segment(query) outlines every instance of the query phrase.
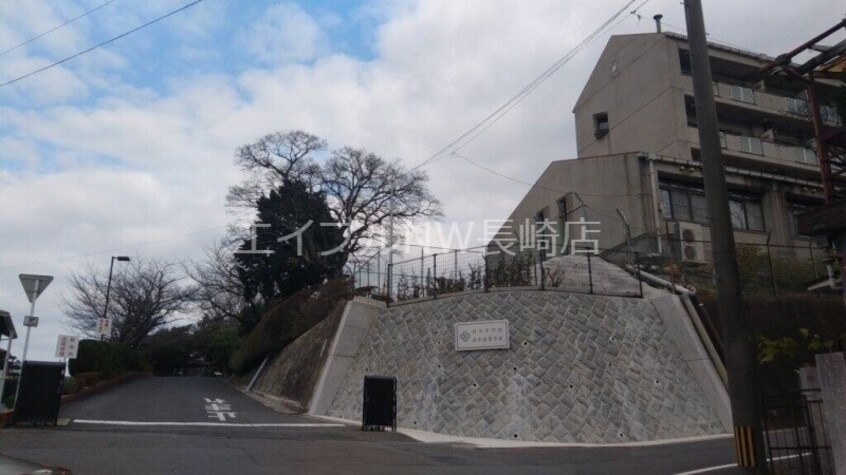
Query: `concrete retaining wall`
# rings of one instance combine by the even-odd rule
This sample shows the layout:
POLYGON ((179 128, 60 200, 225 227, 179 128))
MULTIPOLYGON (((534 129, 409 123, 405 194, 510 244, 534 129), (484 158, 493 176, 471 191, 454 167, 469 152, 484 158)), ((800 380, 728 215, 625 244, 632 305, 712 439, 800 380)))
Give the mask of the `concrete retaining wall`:
POLYGON ((648 300, 550 292, 504 291, 458 295, 444 299, 387 308, 357 302, 349 304, 338 332, 311 405, 311 413, 357 420, 361 417, 362 382, 365 374, 396 376, 398 380, 398 425, 453 435, 561 442, 608 443, 666 439, 723 433, 723 424, 654 306, 648 300), (453 347, 453 324, 463 322, 502 319, 510 321, 511 341, 510 350, 458 352, 453 347))
POLYGON ((336 334, 343 314, 346 310, 346 306, 340 305, 324 319, 270 359, 256 380, 252 390, 256 392, 285 400, 296 409, 306 410, 322 370, 328 357, 331 343, 336 334))

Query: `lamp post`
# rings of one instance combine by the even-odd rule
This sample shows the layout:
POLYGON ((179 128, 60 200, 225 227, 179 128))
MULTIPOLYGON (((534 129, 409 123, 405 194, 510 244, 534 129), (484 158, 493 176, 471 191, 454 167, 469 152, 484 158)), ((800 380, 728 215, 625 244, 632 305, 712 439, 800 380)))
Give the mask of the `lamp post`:
MULTIPOLYGON (((106 320, 108 319, 108 310, 110 295, 111 284, 113 273, 113 268, 115 260, 122 262, 129 262, 130 258, 127 256, 112 256, 111 258, 109 276, 107 286, 106 298, 105 303, 103 315, 103 319, 106 320)), ((101 333, 101 341, 103 340, 105 335, 101 333)))

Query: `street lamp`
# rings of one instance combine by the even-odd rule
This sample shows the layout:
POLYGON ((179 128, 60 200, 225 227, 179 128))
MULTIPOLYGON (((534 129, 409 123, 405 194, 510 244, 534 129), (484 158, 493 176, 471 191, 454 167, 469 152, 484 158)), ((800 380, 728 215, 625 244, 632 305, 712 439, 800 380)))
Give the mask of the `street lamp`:
MULTIPOLYGON (((108 320, 107 314, 108 310, 112 277, 113 273, 113 268, 115 260, 122 262, 129 262, 130 258, 127 256, 112 256, 111 259, 109 276, 107 286, 106 299, 104 308, 103 319, 108 320)), ((101 333, 101 341, 104 339, 104 335, 101 333)))

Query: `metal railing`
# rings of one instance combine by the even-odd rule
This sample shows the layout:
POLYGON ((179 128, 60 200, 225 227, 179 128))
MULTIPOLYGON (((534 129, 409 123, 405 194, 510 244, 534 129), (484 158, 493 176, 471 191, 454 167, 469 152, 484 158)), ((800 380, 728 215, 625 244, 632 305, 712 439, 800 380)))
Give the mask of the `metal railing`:
MULTIPOLYGON (((793 294, 807 294, 810 287, 817 283, 821 291, 827 291, 824 284, 830 272, 837 273, 826 256, 827 251, 814 245, 813 241, 809 241, 807 246, 803 246, 740 242, 735 244, 742 289, 746 295, 763 294, 777 296, 793 294)), ((662 234, 663 254, 645 253, 640 262, 644 270, 671 282, 697 291, 714 292, 714 267, 710 261, 711 241, 698 239, 687 240, 672 232, 662 234)))
POLYGON ((510 289, 557 291, 639 298, 643 295, 642 282, 623 268, 622 263, 637 267, 639 259, 638 254, 617 251, 615 262, 604 259, 600 253, 589 252, 549 257, 544 250, 530 249, 492 249, 483 247, 447 251, 399 261, 388 265, 384 298, 389 304, 394 303, 434 299, 453 293, 476 291, 483 292, 510 289))
POLYGON ((832 451, 823 413, 823 403, 818 390, 808 390, 779 397, 762 397, 763 426, 769 472, 776 474, 834 474, 832 451))

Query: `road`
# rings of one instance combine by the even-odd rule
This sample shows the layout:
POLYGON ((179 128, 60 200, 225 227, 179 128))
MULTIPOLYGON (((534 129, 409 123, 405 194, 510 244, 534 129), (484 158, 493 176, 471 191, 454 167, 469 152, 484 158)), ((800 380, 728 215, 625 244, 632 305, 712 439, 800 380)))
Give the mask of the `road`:
MULTIPOLYGON (((481 449, 459 444, 423 444, 399 434, 387 432, 368 432, 306 416, 285 414, 270 409, 226 384, 225 380, 208 378, 145 378, 132 381, 94 396, 66 404, 59 415, 72 420, 67 426, 56 428, 15 428, 0 431, 0 454, 71 469, 76 474, 169 474, 388 473, 481 473, 671 474, 731 463, 731 441, 727 439, 638 447, 481 449)), ((724 469, 707 473, 733 473, 724 469)))

